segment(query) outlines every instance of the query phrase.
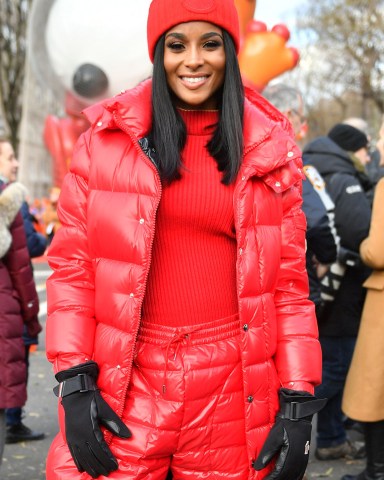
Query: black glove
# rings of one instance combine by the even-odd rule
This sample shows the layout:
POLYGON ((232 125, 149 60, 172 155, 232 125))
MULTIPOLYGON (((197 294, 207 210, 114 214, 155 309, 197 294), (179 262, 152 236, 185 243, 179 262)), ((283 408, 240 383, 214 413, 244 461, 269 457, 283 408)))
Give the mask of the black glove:
POLYGON ((79 472, 85 471, 95 479, 100 475, 108 476, 113 471, 118 469, 118 463, 105 441, 99 424, 110 430, 114 434, 122 438, 131 438, 131 433, 123 422, 102 397, 95 383, 98 375, 98 365, 94 362, 87 362, 56 374, 56 378, 60 383, 54 390, 55 394, 61 398, 65 413, 66 440, 71 454, 79 472))
POLYGON ((327 399, 318 399, 307 392, 296 391, 282 388, 279 393, 280 405, 280 410, 277 415, 276 421, 267 438, 258 457, 253 464, 254 470, 263 470, 276 455, 276 461, 274 470, 264 480, 300 480, 304 475, 308 462, 312 427, 311 422, 313 415, 324 407, 327 399))

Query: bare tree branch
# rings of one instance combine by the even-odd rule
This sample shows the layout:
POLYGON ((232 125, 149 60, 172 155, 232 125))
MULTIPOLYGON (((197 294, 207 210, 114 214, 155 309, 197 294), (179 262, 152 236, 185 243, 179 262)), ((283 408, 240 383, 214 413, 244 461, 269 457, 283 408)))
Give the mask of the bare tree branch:
POLYGON ((325 92, 334 97, 338 97, 349 91, 356 93, 362 100, 362 116, 367 113, 368 108, 373 104, 380 113, 384 113, 383 78, 384 52, 382 47, 384 40, 384 0, 324 0, 320 2, 309 2, 298 23, 299 29, 307 33, 308 42, 316 48, 311 52, 318 51, 317 58, 313 58, 311 65, 320 91, 325 92))
POLYGON ((26 35, 28 14, 31 6, 32 0, 1 0, 0 5, 0 112, 4 119, 6 131, 9 135, 10 139, 16 148, 18 144, 18 134, 22 113, 22 92, 25 68, 26 44, 26 35))

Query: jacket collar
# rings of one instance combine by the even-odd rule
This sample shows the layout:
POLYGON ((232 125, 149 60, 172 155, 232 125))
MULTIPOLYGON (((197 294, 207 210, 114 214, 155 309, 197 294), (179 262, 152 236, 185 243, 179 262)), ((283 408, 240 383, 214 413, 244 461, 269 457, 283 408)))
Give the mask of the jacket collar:
POLYGON ((263 97, 255 91, 245 87, 246 98, 245 102, 244 123, 244 156, 243 169, 250 169, 250 174, 254 174, 258 176, 263 176, 274 170, 278 170, 292 160, 298 160, 301 164, 301 152, 295 142, 293 130, 291 125, 287 118, 283 115, 263 97))
MULTIPOLYGON (((294 141, 292 129, 288 120, 258 93, 246 87, 245 91, 244 130, 244 158, 241 170, 249 175, 264 176, 272 170, 278 169, 294 158, 300 157, 301 153, 294 141)), ((96 132, 107 128, 114 129, 119 128, 116 122, 117 117, 139 140, 149 134, 151 126, 151 99, 152 81, 149 79, 142 82, 136 87, 88 108, 84 112, 96 132)))
POLYGON ((96 132, 107 128, 112 129, 119 128, 116 122, 116 116, 121 120, 138 139, 142 138, 149 133, 151 126, 151 87, 152 83, 150 79, 142 82, 134 88, 92 106, 83 111, 96 132))

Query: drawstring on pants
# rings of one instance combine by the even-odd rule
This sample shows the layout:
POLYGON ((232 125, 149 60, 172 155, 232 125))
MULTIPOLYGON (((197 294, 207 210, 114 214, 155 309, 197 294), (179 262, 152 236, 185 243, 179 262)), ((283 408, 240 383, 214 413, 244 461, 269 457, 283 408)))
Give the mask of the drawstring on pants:
POLYGON ((189 340, 191 334, 199 329, 193 329, 193 330, 181 332, 177 330, 174 335, 169 341, 166 347, 165 356, 165 366, 164 370, 162 390, 163 394, 167 393, 166 392, 166 379, 168 371, 169 351, 172 345, 176 343, 173 359, 175 362, 181 343, 185 340, 189 340))
POLYGON ((176 345, 174 353, 173 360, 176 360, 180 345, 182 341, 186 338, 188 338, 188 334, 186 334, 179 332, 180 333, 176 333, 174 337, 170 339, 166 347, 165 356, 165 365, 163 377, 162 391, 164 395, 166 391, 166 379, 168 371, 169 351, 172 345, 176 343, 176 345))

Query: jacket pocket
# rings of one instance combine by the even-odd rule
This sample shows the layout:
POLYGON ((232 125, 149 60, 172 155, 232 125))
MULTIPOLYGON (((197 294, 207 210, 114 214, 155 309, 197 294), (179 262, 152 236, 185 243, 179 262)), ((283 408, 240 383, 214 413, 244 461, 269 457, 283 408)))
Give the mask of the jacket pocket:
POLYGON ((287 190, 292 186, 298 182, 304 179, 304 175, 301 168, 297 163, 302 160, 299 159, 301 158, 297 158, 272 171, 264 176, 263 179, 264 182, 277 193, 281 193, 287 190))

